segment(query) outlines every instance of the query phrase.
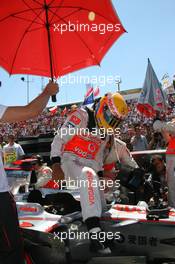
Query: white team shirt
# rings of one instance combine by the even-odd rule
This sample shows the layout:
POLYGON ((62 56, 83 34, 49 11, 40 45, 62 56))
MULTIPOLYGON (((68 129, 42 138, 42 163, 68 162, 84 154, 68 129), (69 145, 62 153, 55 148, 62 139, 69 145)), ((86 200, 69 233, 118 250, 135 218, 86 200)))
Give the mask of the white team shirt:
MULTIPOLYGON (((3 164, 2 159, 2 155, 0 155, 0 192, 5 192, 9 191, 9 188, 7 179, 3 164)), ((0 119, 1 119, 7 108, 6 106, 2 105, 0 105, 0 119)))

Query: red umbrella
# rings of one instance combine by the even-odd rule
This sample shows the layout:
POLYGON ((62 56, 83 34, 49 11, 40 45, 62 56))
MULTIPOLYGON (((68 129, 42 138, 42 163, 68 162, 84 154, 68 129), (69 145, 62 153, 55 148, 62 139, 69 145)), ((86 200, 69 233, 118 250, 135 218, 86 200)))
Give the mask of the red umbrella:
POLYGON ((80 0, 6 0, 1 0, 0 17, 0 33, 1 37, 0 46, 0 65, 4 68, 11 74, 31 74, 49 77, 53 78, 57 78, 68 73, 93 65, 100 65, 101 60, 112 45, 125 31, 110 0, 94 0, 92 1, 80 0))

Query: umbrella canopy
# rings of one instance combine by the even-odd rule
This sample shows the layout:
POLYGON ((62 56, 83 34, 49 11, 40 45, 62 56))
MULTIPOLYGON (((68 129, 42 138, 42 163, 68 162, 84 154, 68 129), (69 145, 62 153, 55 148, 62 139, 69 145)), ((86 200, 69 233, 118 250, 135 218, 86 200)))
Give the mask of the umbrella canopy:
POLYGON ((56 78, 79 69, 93 65, 99 65, 102 59, 108 50, 112 45, 125 31, 110 0, 95 0, 91 1, 77 0, 1 0, 0 17, 0 33, 1 37, 0 46, 0 65, 11 74, 31 74, 56 78))
POLYGON ((161 85, 156 75, 149 59, 148 60, 148 64, 144 83, 138 102, 137 107, 138 111, 147 117, 156 117, 157 114, 161 112, 165 112, 167 109, 167 99, 165 94, 162 89, 161 85))

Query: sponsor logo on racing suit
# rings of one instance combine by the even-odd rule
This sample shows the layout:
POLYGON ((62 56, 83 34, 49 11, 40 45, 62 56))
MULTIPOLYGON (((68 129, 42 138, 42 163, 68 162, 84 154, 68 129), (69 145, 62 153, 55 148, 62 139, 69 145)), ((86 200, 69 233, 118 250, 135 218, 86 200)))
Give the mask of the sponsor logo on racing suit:
POLYGON ((97 154, 100 147, 101 140, 100 140, 97 138, 90 136, 91 135, 86 136, 74 135, 72 139, 65 144, 63 149, 65 153, 66 152, 69 152, 74 154, 80 157, 81 158, 91 159, 94 160, 97 154))
POLYGON ((69 121, 74 124, 77 125, 79 125, 81 121, 80 118, 79 119, 76 115, 72 115, 69 121))
POLYGON ((86 173, 89 184, 88 185, 88 196, 89 204, 92 205, 94 204, 95 200, 94 194, 94 190, 92 185, 93 181, 93 176, 92 172, 88 171, 86 172, 88 173, 86 173))

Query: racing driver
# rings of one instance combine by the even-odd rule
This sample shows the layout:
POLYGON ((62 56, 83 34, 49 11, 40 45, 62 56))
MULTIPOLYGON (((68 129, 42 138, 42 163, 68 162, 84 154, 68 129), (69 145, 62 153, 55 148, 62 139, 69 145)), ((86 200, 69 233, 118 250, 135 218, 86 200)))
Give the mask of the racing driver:
POLYGON ((94 110, 87 108, 79 108, 70 114, 61 128, 60 128, 55 136, 51 146, 51 157, 53 164, 53 180, 71 179, 78 183, 78 185, 80 192, 80 200, 83 218, 89 232, 91 240, 91 249, 102 254, 110 254, 111 251, 106 242, 101 242, 98 235, 102 230, 100 226, 100 218, 105 205, 104 193, 99 187, 99 181, 102 176, 103 178, 103 169, 104 159, 106 156, 107 145, 110 139, 110 136, 115 130, 128 113, 127 105, 123 97, 118 93, 108 93, 100 99, 100 101, 95 105, 94 110), (92 238, 95 233, 97 235, 95 239, 92 238))

